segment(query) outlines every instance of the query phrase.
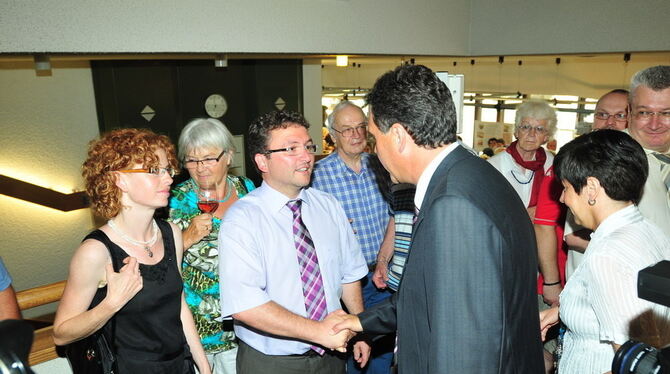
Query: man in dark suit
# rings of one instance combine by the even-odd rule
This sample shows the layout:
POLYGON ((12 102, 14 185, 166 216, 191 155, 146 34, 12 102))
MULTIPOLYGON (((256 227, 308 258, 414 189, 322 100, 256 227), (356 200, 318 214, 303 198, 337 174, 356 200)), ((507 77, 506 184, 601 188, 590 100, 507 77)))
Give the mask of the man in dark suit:
POLYGON ((398 293, 385 302, 335 326, 335 331, 345 328, 376 334, 398 331, 397 361, 399 373, 542 373, 544 369, 536 295, 537 252, 532 225, 521 201, 503 177, 485 161, 471 154, 456 143, 456 114, 449 89, 431 70, 423 66, 406 65, 380 76, 367 98, 370 107, 369 130, 376 140, 378 155, 385 167, 398 182, 417 184, 415 203, 419 211, 414 228, 414 235, 398 293))

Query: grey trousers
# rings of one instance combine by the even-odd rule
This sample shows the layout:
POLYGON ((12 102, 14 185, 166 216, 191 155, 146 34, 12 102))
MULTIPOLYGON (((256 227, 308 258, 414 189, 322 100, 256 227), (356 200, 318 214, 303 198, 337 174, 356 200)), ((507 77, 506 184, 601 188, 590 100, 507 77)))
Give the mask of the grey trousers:
POLYGON ((344 357, 335 352, 328 351, 322 356, 310 351, 302 355, 267 355, 258 351, 247 344, 240 340, 237 355, 237 374, 257 374, 262 373, 285 374, 296 374, 311 373, 318 374, 345 374, 345 362, 344 357))

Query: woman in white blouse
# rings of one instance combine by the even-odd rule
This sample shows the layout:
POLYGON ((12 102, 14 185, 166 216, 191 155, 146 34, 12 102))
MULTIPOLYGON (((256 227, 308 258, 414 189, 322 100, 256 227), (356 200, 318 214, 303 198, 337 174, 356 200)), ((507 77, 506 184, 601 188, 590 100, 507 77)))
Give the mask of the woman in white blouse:
POLYGON ((670 308, 637 298, 637 271, 663 260, 670 259, 670 238, 657 227, 642 217, 636 205, 641 198, 648 171, 646 156, 640 145, 625 133, 613 130, 601 130, 580 137, 565 145, 555 159, 554 169, 564 188, 561 200, 570 208, 579 224, 594 231, 582 262, 569 280, 560 296, 560 306, 541 312, 540 316, 543 339, 547 329, 558 322, 559 316, 567 328, 564 338, 563 353, 558 365, 558 373, 604 373, 610 371, 613 357, 618 347, 631 338, 658 347, 670 343, 670 308))

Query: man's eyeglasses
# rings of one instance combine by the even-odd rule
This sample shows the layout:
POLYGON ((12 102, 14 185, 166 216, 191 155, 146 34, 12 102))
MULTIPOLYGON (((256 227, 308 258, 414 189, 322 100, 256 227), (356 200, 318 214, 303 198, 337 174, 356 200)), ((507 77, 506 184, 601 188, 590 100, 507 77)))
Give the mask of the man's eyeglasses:
POLYGON ((606 121, 611 117, 612 117, 614 121, 623 122, 627 120, 627 113, 623 112, 623 113, 610 114, 606 112, 597 112, 594 114, 595 118, 606 121))
POLYGON ((517 127, 522 133, 528 133, 533 129, 534 129, 536 133, 544 134, 548 132, 548 129, 543 126, 532 126, 528 124, 522 124, 517 127))
POLYGON ((651 111, 639 111, 635 113, 637 120, 647 121, 651 120, 652 117, 656 116, 659 122, 666 124, 670 124, 670 111, 655 112, 651 111))
POLYGON ((304 150, 312 154, 316 153, 317 146, 314 144, 310 144, 302 146, 298 145, 285 148, 275 149, 271 150, 267 150, 262 154, 268 155, 272 153, 281 152, 285 152, 291 156, 296 156, 300 154, 304 150))
POLYGON ((226 152, 224 149, 216 158, 206 158, 201 160, 193 159, 188 159, 183 162, 184 167, 187 169, 196 169, 199 164, 205 167, 210 167, 216 165, 222 157, 226 152))
POLYGON ((146 173, 158 176, 162 176, 168 174, 172 178, 177 174, 175 169, 170 167, 162 168, 156 167, 152 167, 147 169, 133 169, 117 170, 118 172, 125 173, 146 173))
POLYGON ((348 138, 354 136, 354 132, 361 133, 365 133, 367 126, 367 124, 363 124, 355 127, 349 128, 346 129, 341 131, 336 129, 332 127, 333 130, 339 133, 344 137, 348 138))

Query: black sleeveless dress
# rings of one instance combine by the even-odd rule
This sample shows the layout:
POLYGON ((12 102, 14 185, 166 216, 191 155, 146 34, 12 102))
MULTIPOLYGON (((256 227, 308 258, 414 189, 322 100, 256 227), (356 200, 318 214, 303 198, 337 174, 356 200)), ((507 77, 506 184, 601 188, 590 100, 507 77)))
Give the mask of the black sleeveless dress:
MULTIPOLYGON (((110 337, 116 352, 118 368, 117 374, 182 374, 194 373, 194 365, 185 338, 180 318, 182 286, 182 280, 178 270, 173 235, 169 224, 161 220, 156 220, 163 236, 164 254, 163 259, 155 265, 139 264, 144 286, 114 317, 104 328, 106 336, 110 337)), ((105 244, 110 252, 115 271, 124 266, 123 261, 128 255, 124 250, 112 242, 102 230, 96 230, 88 235, 85 239, 95 239, 105 244)), ((96 305, 105 297, 107 290, 106 286, 97 290, 92 305, 96 305)))

